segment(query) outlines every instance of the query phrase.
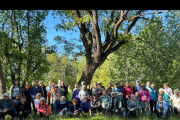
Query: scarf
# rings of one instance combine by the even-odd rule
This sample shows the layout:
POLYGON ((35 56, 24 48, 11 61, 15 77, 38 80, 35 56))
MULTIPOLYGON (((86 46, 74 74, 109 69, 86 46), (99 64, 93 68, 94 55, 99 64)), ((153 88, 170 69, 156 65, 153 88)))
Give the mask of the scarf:
POLYGON ((66 104, 66 101, 62 102, 64 101, 60 101, 60 104, 66 104))
POLYGON ((27 90, 31 87, 29 86, 25 86, 27 90))
POLYGON ((57 90, 53 90, 55 91, 55 95, 57 96, 57 90))

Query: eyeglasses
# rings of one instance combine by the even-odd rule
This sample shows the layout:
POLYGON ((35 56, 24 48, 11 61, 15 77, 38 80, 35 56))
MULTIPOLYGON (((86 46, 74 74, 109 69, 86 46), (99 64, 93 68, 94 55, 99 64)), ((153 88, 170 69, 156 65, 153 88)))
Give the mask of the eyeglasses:
POLYGON ((17 96, 15 97, 19 97, 21 96, 17 96))
POLYGON ((63 82, 62 84, 64 84, 63 82))
POLYGON ((140 86, 143 87, 145 86, 140 86))
POLYGON ((54 87, 57 88, 59 87, 54 87))

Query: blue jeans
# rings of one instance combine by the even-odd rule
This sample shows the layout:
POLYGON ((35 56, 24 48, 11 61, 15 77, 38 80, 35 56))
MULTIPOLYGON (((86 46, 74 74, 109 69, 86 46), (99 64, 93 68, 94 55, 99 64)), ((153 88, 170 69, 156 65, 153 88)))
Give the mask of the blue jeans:
POLYGON ((126 109, 125 107, 122 112, 121 109, 122 109, 121 107, 119 114, 120 112, 120 117, 126 117, 126 109))
POLYGON ((56 114, 57 112, 58 107, 57 109, 58 105, 59 107, 60 101, 58 100, 53 100, 52 105, 53 103, 53 114, 56 114))
POLYGON ((67 117, 67 113, 68 109, 66 108, 64 108, 64 112, 61 112, 60 110, 59 115, 63 115, 65 112, 65 117, 67 117))

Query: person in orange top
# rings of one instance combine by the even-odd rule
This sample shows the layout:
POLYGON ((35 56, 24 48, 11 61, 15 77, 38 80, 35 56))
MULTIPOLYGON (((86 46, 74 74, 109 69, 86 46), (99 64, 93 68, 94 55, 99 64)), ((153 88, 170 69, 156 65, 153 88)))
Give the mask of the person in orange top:
MULTIPOLYGON (((51 92, 54 91, 54 87, 55 83, 51 83, 52 88, 49 90, 48 95, 48 105, 50 105, 50 102, 51 92)), ((51 108, 53 112, 53 104, 51 104, 51 108)))
POLYGON ((37 118, 42 117, 44 116, 48 118, 51 111, 51 109, 45 101, 46 101, 44 97, 41 97, 40 99, 40 103, 37 104, 37 118))

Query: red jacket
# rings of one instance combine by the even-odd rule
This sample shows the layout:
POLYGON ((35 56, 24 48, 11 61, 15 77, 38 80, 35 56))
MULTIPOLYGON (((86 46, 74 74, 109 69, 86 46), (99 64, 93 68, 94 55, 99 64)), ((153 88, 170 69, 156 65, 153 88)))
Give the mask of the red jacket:
POLYGON ((126 98, 126 95, 130 97, 131 94, 133 94, 133 90, 132 87, 128 86, 130 87, 126 87, 126 85, 123 89, 123 97, 126 98))
POLYGON ((43 115, 49 115, 51 111, 51 108, 48 106, 48 104, 46 103, 45 104, 41 104, 39 103, 37 104, 37 111, 38 111, 40 112, 43 113, 43 115), (46 114, 44 114, 44 112, 47 112, 46 114), (47 105, 45 106, 45 104, 47 105), (46 108, 48 109, 46 110, 46 108), (47 111, 48 110, 48 111, 47 111))

